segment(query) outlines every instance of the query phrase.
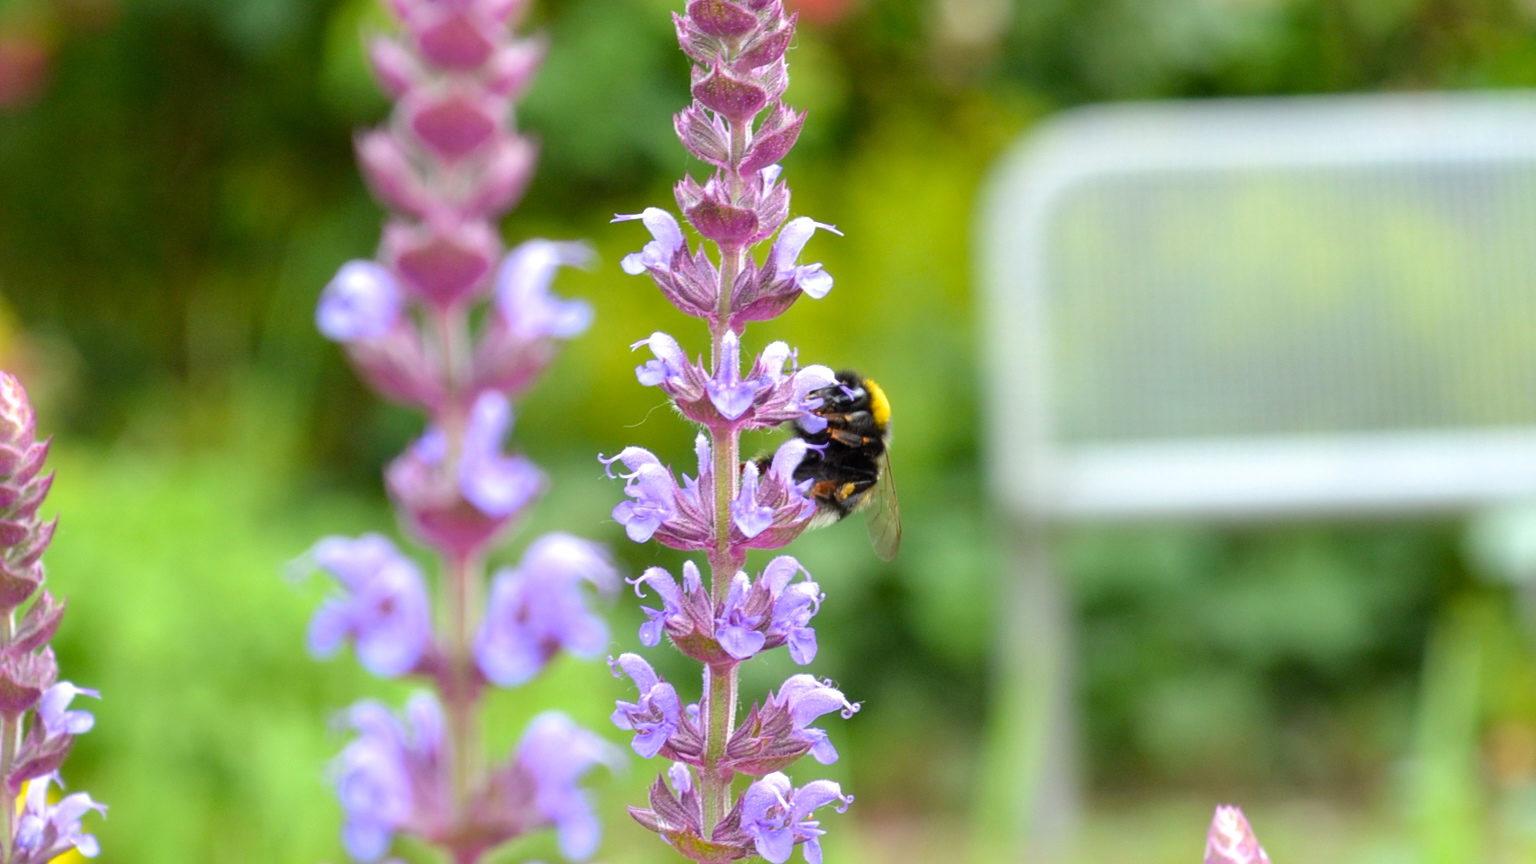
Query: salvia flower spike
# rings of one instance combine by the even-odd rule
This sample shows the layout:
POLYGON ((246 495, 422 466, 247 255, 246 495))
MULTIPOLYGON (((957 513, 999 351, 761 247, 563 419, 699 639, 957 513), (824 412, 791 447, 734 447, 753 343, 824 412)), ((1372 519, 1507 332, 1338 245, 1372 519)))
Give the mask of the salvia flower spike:
POLYGON ((101 698, 97 692, 58 679, 59 670, 49 643, 61 622, 65 606, 46 590, 42 556, 53 536, 56 520, 43 521, 38 512, 51 486, 53 475, 42 473, 50 442, 37 440, 35 415, 24 388, 14 376, 0 371, 0 607, 0 742, 0 775, 4 781, 0 815, 0 841, 5 861, 11 864, 42 864, 72 851, 93 858, 101 851, 95 837, 86 832, 81 819, 91 812, 105 814, 105 807, 81 791, 50 800, 49 787, 60 782, 60 771, 76 737, 94 727, 94 715, 73 705, 78 697, 101 698))
MULTIPOLYGON (((506 842, 540 828, 555 830, 566 857, 584 859, 599 846, 600 829, 579 782, 593 767, 613 764, 619 751, 557 713, 538 716, 510 755, 493 762, 481 748, 481 702, 486 687, 515 687, 534 679, 562 651, 589 658, 602 656, 608 641, 606 626, 587 608, 591 594, 615 592, 619 579, 603 548, 563 533, 532 541, 519 564, 486 576, 485 553, 516 525, 547 488, 547 475, 509 445, 519 398, 541 377, 563 342, 585 331, 593 315, 587 304, 551 293, 558 269, 589 264, 593 254, 584 244, 534 239, 505 251, 496 223, 520 199, 534 168, 536 148, 511 125, 512 109, 542 62, 543 42, 511 33, 528 0, 386 0, 401 29, 373 39, 367 52, 377 78, 396 103, 392 123, 356 137, 358 162, 374 193, 391 211, 376 259, 346 262, 321 295, 315 322, 323 335, 343 346, 357 371, 382 397, 420 409, 428 418, 424 432, 386 470, 386 485, 406 533, 435 552, 440 563, 436 597, 421 566, 391 540, 379 534, 324 538, 302 559, 302 569, 324 571, 337 586, 315 615, 307 638, 312 654, 325 658, 350 646, 361 665, 382 678, 414 677, 427 685, 398 713, 378 702, 364 701, 347 710, 343 724, 356 734, 334 763, 333 776, 345 816, 342 843, 357 862, 380 861, 403 834, 444 851, 455 864, 471 864, 506 842)), ((36 580, 22 559, 11 582, 23 587, 36 580)), ((15 465, 31 464, 20 450, 15 465)))
POLYGON ((693 0, 673 19, 681 48, 693 62, 692 103, 673 118, 684 147, 714 170, 703 182, 687 176, 674 188, 679 216, 659 206, 614 219, 639 223, 650 237, 620 264, 630 275, 647 275, 678 310, 707 323, 711 338, 708 356, 692 355, 674 336, 658 331, 636 342, 638 382, 659 389, 698 430, 694 474, 677 472, 648 450, 630 446, 602 459, 610 476, 624 481, 623 499, 612 512, 631 540, 702 554, 711 568, 707 585, 696 562, 687 561, 678 575, 653 567, 629 582, 645 604, 640 643, 655 648, 663 639, 705 667, 703 699, 692 705, 641 656, 629 652, 609 661, 616 676, 628 679, 638 694, 618 702, 611 720, 632 733, 635 753, 673 762, 652 786, 646 806, 629 808, 635 819, 687 859, 712 864, 757 856, 781 864, 799 847, 809 864, 821 862, 822 807, 844 810, 853 799, 827 779, 794 784, 788 773, 803 756, 828 765, 839 757, 819 719, 837 712, 848 719, 859 709, 832 682, 797 674, 742 715, 737 689, 739 664, 782 647, 798 665, 812 664, 818 651, 812 621, 824 598, 819 586, 795 557, 780 555, 754 574, 745 568, 747 550, 783 548, 807 528, 817 508, 793 474, 808 451, 806 441, 791 438, 766 460, 741 462, 740 433, 798 422, 812 432, 822 423, 813 394, 837 382, 830 368, 798 364, 791 346, 775 341, 749 360, 743 358, 745 326, 781 315, 802 296, 826 298, 834 283, 821 264, 802 260, 814 237, 838 231, 809 217, 790 218, 790 193, 778 164, 795 143, 806 118, 779 100, 788 82, 785 55, 797 23, 780 0, 693 0), (732 790, 736 775, 755 778, 738 797, 732 790))

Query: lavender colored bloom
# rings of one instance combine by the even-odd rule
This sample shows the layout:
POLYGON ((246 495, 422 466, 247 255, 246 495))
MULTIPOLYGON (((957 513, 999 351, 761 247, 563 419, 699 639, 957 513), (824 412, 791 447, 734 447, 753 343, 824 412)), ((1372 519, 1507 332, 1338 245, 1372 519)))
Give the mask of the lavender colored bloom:
POLYGON ((532 720, 519 746, 518 761, 535 777, 537 784, 536 804, 543 816, 555 824, 562 853, 569 859, 583 860, 595 852, 601 837, 600 828, 588 796, 576 783, 597 764, 615 765, 618 759, 613 747, 594 734, 577 726, 566 716, 557 712, 545 712, 532 720))
POLYGON ((752 839, 759 855, 772 864, 783 864, 790 856, 795 842, 804 843, 803 855, 808 864, 821 864, 822 856, 819 839, 824 833, 819 821, 811 818, 820 807, 837 802, 838 813, 845 812, 854 797, 842 795, 839 785, 831 781, 815 781, 795 790, 788 778, 780 772, 774 772, 753 783, 743 795, 741 823, 743 829, 752 839))
MULTIPOLYGON (((662 601, 662 608, 641 607, 647 616, 648 621, 640 626, 639 635, 641 643, 647 647, 654 647, 659 644, 667 621, 680 615, 682 611, 682 598, 676 582, 664 568, 653 567, 648 569, 639 577, 627 581, 633 585, 637 596, 644 597, 644 587, 649 585, 662 601)), ((699 584, 700 575, 697 567, 690 561, 684 563, 685 580, 695 585, 699 584)))
POLYGON ((722 338, 715 374, 706 385, 710 400, 723 417, 729 420, 736 420, 752 407, 762 383, 759 379, 741 380, 740 375, 740 348, 739 337, 732 331, 728 330, 722 338))
POLYGON ((358 260, 344 264, 323 292, 316 313, 316 324, 321 333, 333 341, 348 342, 377 339, 388 333, 400 318, 403 302, 402 292, 393 274, 377 262, 358 260))
POLYGON ((647 542, 664 523, 678 514, 675 501, 678 489, 670 471, 664 467, 656 456, 643 448, 628 447, 613 458, 601 460, 610 468, 614 461, 622 462, 631 472, 618 474, 626 480, 625 494, 636 500, 621 503, 615 507, 612 514, 616 521, 625 526, 629 538, 636 542, 647 542))
POLYGON ((648 662, 636 654, 624 653, 616 660, 609 661, 615 677, 625 673, 635 682, 640 694, 638 702, 617 701, 611 720, 620 729, 631 730, 636 733, 632 746, 636 753, 645 758, 655 757, 681 725, 682 705, 674 687, 660 679, 648 662))
POLYGON ((618 576, 601 546, 558 532, 541 538, 529 547, 518 568, 500 570, 493 583, 487 615, 475 642, 475 658, 488 680, 501 686, 514 686, 534 678, 560 648, 582 657, 600 656, 609 639, 606 625, 587 608, 581 585, 586 582, 603 592, 613 591, 618 576))
POLYGON ((741 483, 737 497, 729 504, 734 525, 747 541, 754 540, 774 526, 785 528, 808 520, 815 512, 815 502, 805 496, 811 481, 795 482, 793 473, 803 459, 809 445, 803 439, 793 438, 781 445, 771 462, 766 476, 760 479, 756 463, 748 462, 743 467, 741 483))
POLYGON ((1270 860, 1260 845, 1252 829, 1239 807, 1227 805, 1217 807, 1208 836, 1203 864, 1270 864, 1270 860))
POLYGON ((625 256, 620 264, 625 273, 632 275, 640 275, 650 269, 665 269, 670 267, 676 254, 685 248, 686 242, 676 218, 661 208, 650 207, 639 214, 615 215, 613 222, 640 220, 655 238, 639 252, 625 256))
POLYGON ((691 387, 693 383, 689 376, 695 369, 676 340, 666 333, 657 332, 647 339, 636 342, 630 347, 637 349, 643 345, 650 348, 655 357, 636 369, 637 378, 643 386, 659 386, 672 391, 691 387))
POLYGON ((746 660, 762 650, 767 637, 757 629, 761 625, 763 616, 747 614, 746 607, 751 584, 745 572, 738 572, 732 579, 722 613, 716 620, 715 636, 722 648, 737 660, 746 660))
POLYGON ((667 774, 674 790, 678 794, 685 794, 693 790, 693 777, 688 765, 681 763, 675 763, 668 769, 667 774))
POLYGON ((544 476, 530 461, 520 456, 508 457, 501 452, 502 443, 513 425, 512 407, 504 394, 486 391, 476 399, 464 432, 459 470, 460 488, 466 499, 487 516, 506 517, 519 511, 538 495, 544 484, 544 476))
POLYGON ((813 745, 810 754, 824 766, 837 762, 838 754, 824 730, 808 726, 816 718, 833 711, 840 711, 844 719, 850 719, 861 707, 849 702, 842 692, 831 685, 830 681, 819 681, 810 675, 802 674, 789 677, 776 695, 776 701, 784 705, 791 717, 796 737, 813 745))
POLYGON ((511 330, 524 339, 535 339, 548 337, 571 338, 585 331, 592 321, 592 308, 584 302, 561 300, 550 294, 550 285, 559 266, 586 266, 594 257, 590 247, 580 243, 561 243, 544 240, 529 240, 510 252, 503 261, 495 280, 496 308, 511 330))
POLYGON ((27 782, 24 804, 15 828, 14 847, 17 853, 13 859, 20 864, 42 864, 73 850, 85 857, 94 858, 100 854, 100 845, 94 836, 83 832, 82 817, 93 810, 104 815, 107 808, 94 800, 85 792, 67 795, 55 804, 49 804, 47 792, 51 783, 58 782, 57 775, 49 775, 27 782))
POLYGON ((44 692, 37 706, 37 717, 42 723, 48 737, 84 734, 94 727, 95 719, 90 712, 79 710, 66 710, 73 699, 81 695, 99 699, 101 695, 95 690, 77 687, 69 682, 57 682, 44 692))
POLYGON ((769 563, 760 578, 767 583, 774 599, 770 635, 782 637, 794 662, 800 665, 807 665, 814 660, 818 647, 815 631, 809 625, 810 620, 818 611, 824 597, 818 586, 795 558, 788 556, 780 556, 769 563), (806 573, 806 581, 790 584, 796 573, 806 573))
POLYGON ((766 530, 772 525, 775 513, 773 506, 760 503, 758 499, 759 485, 759 471, 754 462, 744 464, 741 482, 737 498, 731 502, 730 509, 735 526, 748 539, 754 538, 766 530))
POLYGON ((815 299, 824 298, 833 286, 833 280, 820 263, 801 265, 797 264, 799 256, 818 228, 842 235, 835 227, 818 222, 808 217, 801 217, 786 223, 771 251, 772 259, 780 276, 790 279, 801 291, 815 299))
POLYGON ((310 554, 314 563, 334 576, 348 593, 344 596, 329 600, 317 611, 309 630, 309 649, 320 658, 334 654, 348 637, 354 641, 358 658, 367 669, 383 677, 398 677, 415 669, 429 647, 431 636, 430 612, 423 577, 413 562, 402 556, 388 539, 374 533, 353 540, 336 536, 319 541, 310 554))
POLYGON ((360 862, 375 862, 388 851, 394 834, 408 824, 419 807, 414 790, 433 786, 433 769, 441 763, 443 724, 441 710, 434 698, 423 693, 413 697, 407 708, 408 726, 401 723, 382 704, 368 700, 353 706, 348 713, 348 722, 359 734, 338 756, 334 767, 338 797, 345 814, 342 840, 349 855, 360 862))

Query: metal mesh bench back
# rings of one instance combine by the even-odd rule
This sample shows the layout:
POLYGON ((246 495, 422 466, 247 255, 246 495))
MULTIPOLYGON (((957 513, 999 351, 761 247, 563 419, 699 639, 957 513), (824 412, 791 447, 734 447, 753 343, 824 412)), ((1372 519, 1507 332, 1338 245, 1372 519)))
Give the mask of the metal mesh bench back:
POLYGON ((992 478, 1004 501, 1037 517, 1088 518, 1193 515, 1228 517, 1457 508, 1491 500, 1536 497, 1536 97, 1517 95, 1401 96, 1106 106, 1064 114, 1013 154, 992 186, 983 218, 984 325, 989 342, 992 478))

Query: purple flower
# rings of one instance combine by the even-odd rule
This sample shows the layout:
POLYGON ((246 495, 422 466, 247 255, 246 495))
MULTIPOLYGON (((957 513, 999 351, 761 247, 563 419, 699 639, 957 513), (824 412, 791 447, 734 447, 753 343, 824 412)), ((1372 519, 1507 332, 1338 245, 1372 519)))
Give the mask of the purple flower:
POLYGON ((338 756, 334 768, 337 792, 345 815, 342 840, 350 856, 361 862, 378 861, 388 850, 394 834, 409 823, 423 804, 415 799, 415 789, 436 789, 442 764, 443 726, 441 710, 433 696, 417 693, 407 706, 408 727, 401 724, 380 702, 362 701, 348 710, 348 722, 359 734, 338 756))
POLYGON ((685 247, 685 239, 676 218, 660 208, 650 207, 639 214, 615 215, 613 222, 640 220, 655 238, 639 252, 625 256, 620 263, 622 268, 628 275, 639 275, 651 269, 663 270, 668 269, 677 253, 685 247))
POLYGON ((559 266, 586 266, 594 257, 590 248, 581 243, 561 243, 544 240, 530 240, 517 247, 506 256, 495 278, 496 308, 513 333, 525 339, 535 339, 547 337, 571 338, 585 331, 592 321, 592 308, 582 301, 557 299, 548 290, 559 266))
POLYGON ((93 858, 99 855, 100 847, 95 836, 83 832, 82 817, 93 810, 104 815, 107 807, 95 801, 86 793, 74 793, 50 806, 47 793, 50 784, 58 781, 57 775, 53 774, 27 782, 23 808, 16 825, 14 841, 15 856, 11 859, 19 864, 42 864, 73 850, 85 857, 93 858))
POLYGON ((485 620, 475 640, 474 652, 479 667, 490 681, 501 686, 516 686, 536 676, 560 648, 582 657, 598 657, 608 642, 606 625, 587 608, 581 587, 583 581, 606 593, 616 586, 617 574, 601 546, 559 532, 542 537, 530 546, 517 569, 503 569, 495 576, 485 620))
POLYGON ((1217 808, 1208 836, 1203 864, 1270 864, 1270 860, 1260 845, 1252 829, 1239 807, 1224 805, 1217 808))
POLYGON ((709 398, 721 415, 728 420, 737 420, 752 406, 762 382, 757 379, 741 380, 740 375, 740 348, 739 337, 728 329, 722 338, 715 374, 706 385, 709 398))
POLYGON ((633 343, 632 350, 644 345, 650 348, 655 358, 636 368, 637 379, 643 386, 660 386, 672 396, 677 392, 687 392, 694 389, 695 368, 674 338, 664 332, 657 332, 647 339, 633 343))
POLYGON ((771 257, 777 272, 781 278, 786 278, 807 295, 820 300, 832 289, 833 281, 831 275, 825 272, 821 263, 798 265, 798 259, 802 251, 817 229, 826 230, 841 236, 841 232, 832 226, 817 222, 809 217, 801 217, 787 222, 772 248, 771 257))
POLYGON ((544 475, 528 460, 520 456, 507 457, 501 451, 501 446, 513 423, 511 406, 506 396, 497 392, 484 392, 476 399, 464 431, 458 474, 461 491, 466 499, 488 517, 507 517, 519 511, 539 494, 544 485, 544 475))
POLYGON ((745 609, 751 590, 750 582, 745 572, 738 572, 732 579, 722 613, 716 620, 715 636, 722 648, 738 661, 748 659, 762 650, 767 637, 757 629, 762 623, 763 615, 749 615, 745 609))
POLYGON ((820 764, 829 765, 837 761, 838 753, 828 739, 827 733, 823 729, 809 727, 810 723, 819 717, 833 711, 840 711, 844 719, 849 719, 858 711, 860 706, 849 702, 841 691, 832 686, 830 681, 817 681, 812 675, 800 674, 788 678, 777 693, 775 701, 784 706, 790 715, 797 738, 812 744, 811 754, 820 764))
POLYGON ((677 515, 676 501, 677 487, 670 471, 664 467, 656 456, 643 448, 629 447, 611 459, 601 459, 610 469, 613 462, 622 462, 631 472, 617 475, 626 479, 625 494, 636 500, 621 503, 614 508, 612 516, 624 526, 630 539, 636 542, 647 542, 665 522, 677 515))
POLYGON ((323 291, 316 313, 316 324, 321 333, 333 341, 344 342, 378 339, 390 331, 399 319, 403 302, 401 290, 394 276, 387 268, 373 261, 357 260, 346 263, 323 291))
POLYGON ((537 782, 536 804, 543 816, 555 824, 562 853, 569 859, 583 860, 596 851, 600 838, 600 828, 587 794, 576 784, 590 769, 599 764, 616 765, 619 759, 613 747, 594 734, 577 726, 566 716, 557 712, 547 712, 536 716, 531 722, 518 748, 518 759, 537 782))
POLYGON ((632 730, 636 733, 632 746, 636 753, 645 758, 655 757, 662 750, 681 724, 682 708, 679 697, 672 685, 660 680, 649 663, 635 653, 624 653, 616 660, 609 661, 615 677, 625 673, 635 682, 640 694, 638 702, 617 701, 611 720, 619 729, 632 730))
MULTIPOLYGON (((793 438, 781 445, 770 464, 767 474, 760 479, 756 463, 748 462, 743 466, 741 483, 737 497, 729 504, 733 522, 745 540, 752 541, 772 528, 788 528, 808 520, 815 512, 815 503, 805 496, 811 481, 797 483, 792 475, 804 457, 809 445, 803 439, 793 438)), ((783 543, 772 543, 762 548, 772 548, 783 543)))
POLYGON ((88 732, 94 725, 94 716, 86 711, 70 711, 66 709, 74 697, 81 695, 99 699, 100 695, 98 691, 78 687, 68 682, 58 682, 49 687, 43 694, 36 709, 38 718, 42 723, 49 738, 64 735, 79 735, 88 732))
POLYGON ((675 792, 680 795, 685 794, 693 789, 693 779, 691 771, 685 763, 675 763, 668 768, 667 775, 675 792))
POLYGON ((401 555, 389 540, 374 533, 355 540, 334 536, 320 541, 309 554, 316 565, 333 575, 347 592, 345 596, 328 600, 316 613, 309 630, 309 648, 314 655, 324 657, 335 653, 346 638, 353 638, 360 663, 381 677, 396 677, 414 671, 429 647, 431 636, 429 605, 422 576, 416 565, 401 555))
POLYGON ((830 368, 823 365, 814 365, 796 369, 790 374, 784 373, 784 365, 794 360, 794 354, 784 342, 775 342, 765 348, 754 366, 753 375, 762 379, 770 386, 765 388, 765 395, 760 395, 753 414, 751 426, 755 428, 773 428, 794 420, 808 432, 815 433, 826 429, 826 420, 811 412, 821 404, 821 399, 809 395, 837 383, 836 375, 830 368))
POLYGON ((760 503, 758 499, 759 485, 759 473, 756 463, 749 462, 744 465, 741 482, 737 498, 731 502, 730 507, 733 522, 744 537, 750 539, 756 537, 772 525, 775 511, 771 505, 760 503))
MULTIPOLYGON (((682 598, 677 583, 665 569, 658 567, 647 568, 640 577, 627 581, 634 586, 636 596, 644 597, 644 587, 649 585, 662 601, 662 608, 642 607, 647 616, 648 621, 640 626, 639 635, 641 643, 647 647, 654 647, 659 644, 667 622, 682 615, 682 598)), ((685 580, 693 584, 698 584, 700 579, 698 568, 689 560, 683 564, 685 580)))
POLYGON ((752 784, 742 796, 741 827, 751 837, 759 855, 772 864, 784 864, 788 859, 796 842, 804 842, 803 855, 808 864, 821 864, 822 856, 819 838, 825 833, 818 820, 810 818, 816 809, 836 801, 841 814, 853 800, 853 796, 843 796, 838 784, 824 780, 815 781, 795 790, 788 778, 780 772, 773 772, 752 784))
POLYGON ((800 665, 807 665, 813 661, 818 649, 815 631, 809 625, 810 620, 818 611, 824 596, 803 566, 792 556, 780 556, 772 561, 764 568, 761 579, 768 584, 774 601, 769 635, 783 637, 793 660, 800 665), (798 573, 805 573, 807 580, 790 585, 790 580, 798 573))

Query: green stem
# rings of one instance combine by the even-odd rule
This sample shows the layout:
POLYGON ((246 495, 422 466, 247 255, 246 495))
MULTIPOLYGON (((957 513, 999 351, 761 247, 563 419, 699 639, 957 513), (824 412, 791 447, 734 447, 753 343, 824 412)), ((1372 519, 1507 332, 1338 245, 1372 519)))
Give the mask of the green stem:
POLYGON ((445 697, 450 743, 454 761, 453 779, 454 797, 461 817, 466 816, 469 800, 479 781, 480 756, 478 687, 472 648, 472 636, 478 625, 483 577, 483 562, 476 560, 447 560, 444 567, 443 606, 447 611, 446 631, 448 635, 447 658, 450 670, 450 685, 445 697))
POLYGON ((708 838, 719 823, 731 809, 731 791, 733 772, 718 767, 725 757, 726 747, 733 732, 738 695, 738 663, 707 666, 705 677, 705 689, 703 711, 706 718, 706 736, 705 767, 700 779, 703 814, 704 837, 708 838))

